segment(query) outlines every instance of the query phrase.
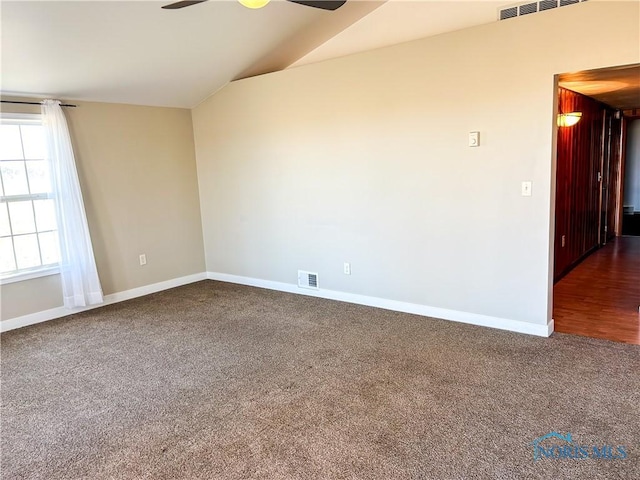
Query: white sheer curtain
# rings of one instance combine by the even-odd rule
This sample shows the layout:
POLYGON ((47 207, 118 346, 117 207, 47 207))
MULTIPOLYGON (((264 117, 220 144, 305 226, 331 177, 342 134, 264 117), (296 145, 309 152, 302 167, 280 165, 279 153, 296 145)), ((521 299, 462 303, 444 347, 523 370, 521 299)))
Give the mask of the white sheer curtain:
POLYGON ((56 199, 56 207, 60 248, 60 267, 64 304, 66 308, 80 307, 103 302, 103 296, 95 262, 90 236, 69 133, 66 120, 59 101, 45 100, 42 104, 42 117, 47 139, 53 193, 56 199))

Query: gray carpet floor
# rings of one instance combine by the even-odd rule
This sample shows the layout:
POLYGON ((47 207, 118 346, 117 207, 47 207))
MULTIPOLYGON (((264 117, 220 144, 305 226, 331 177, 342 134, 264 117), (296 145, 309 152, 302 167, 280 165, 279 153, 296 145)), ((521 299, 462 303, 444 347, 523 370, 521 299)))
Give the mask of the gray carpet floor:
POLYGON ((302 296, 210 281, 205 281, 3 334, 1 340, 2 479, 393 479, 640 478, 640 350, 637 346, 559 334, 547 339, 302 296), (532 440, 552 431, 572 434, 574 444, 624 446, 625 459, 569 458, 534 460, 532 440))

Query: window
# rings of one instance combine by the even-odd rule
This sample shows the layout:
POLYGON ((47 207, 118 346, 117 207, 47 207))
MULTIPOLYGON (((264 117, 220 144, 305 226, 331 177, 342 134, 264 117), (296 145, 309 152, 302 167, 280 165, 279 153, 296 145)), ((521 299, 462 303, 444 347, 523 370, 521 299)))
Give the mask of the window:
POLYGON ((14 277, 50 269, 59 263, 59 252, 55 206, 51 185, 49 162, 45 160, 46 144, 45 133, 39 115, 16 115, 8 116, 4 114, 0 122, 0 278, 14 277))

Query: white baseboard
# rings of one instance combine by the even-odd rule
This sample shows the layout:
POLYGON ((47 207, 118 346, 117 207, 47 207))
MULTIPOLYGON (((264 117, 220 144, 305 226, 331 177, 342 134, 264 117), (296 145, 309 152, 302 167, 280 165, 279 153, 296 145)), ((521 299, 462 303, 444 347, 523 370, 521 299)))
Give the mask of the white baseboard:
POLYGON ((195 274, 156 283, 112 294, 106 295, 103 303, 80 308, 68 309, 63 306, 1 321, 0 324, 0 332, 4 332, 18 328, 43 322, 63 317, 69 315, 97 308, 154 293, 172 288, 207 279, 209 275, 205 272, 195 274))
POLYGON ((62 306, 47 310, 5 320, 0 322, 0 333, 18 328, 48 321, 84 311, 135 298, 195 282, 208 279, 322 298, 369 306, 407 313, 511 331, 545 337, 550 336, 554 330, 554 323, 553 319, 546 325, 535 324, 519 321, 417 304, 330 290, 310 290, 300 289, 297 285, 214 272, 203 272, 111 294, 104 297, 104 303, 81 308, 67 309, 62 306))
POLYGON ((329 290, 313 290, 301 289, 297 285, 215 272, 207 272, 207 278, 220 281, 310 296, 381 308, 396 311, 464 323, 545 337, 549 337, 553 333, 554 325, 553 319, 545 325, 501 318, 435 307, 349 293, 329 290))

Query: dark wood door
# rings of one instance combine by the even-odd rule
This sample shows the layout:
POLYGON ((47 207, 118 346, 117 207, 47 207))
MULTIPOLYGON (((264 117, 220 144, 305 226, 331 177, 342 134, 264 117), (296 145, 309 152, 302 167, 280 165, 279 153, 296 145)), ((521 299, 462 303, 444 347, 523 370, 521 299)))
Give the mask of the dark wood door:
POLYGON ((600 208, 601 212, 599 234, 599 245, 604 245, 616 236, 616 232, 620 230, 618 225, 619 209, 622 208, 621 201, 622 192, 620 186, 622 179, 621 169, 622 157, 622 137, 623 127, 621 113, 607 108, 604 112, 603 137, 602 166, 601 204, 600 208))
POLYGON ((622 175, 622 158, 623 150, 622 146, 623 136, 623 125, 622 116, 619 112, 615 112, 611 116, 609 162, 607 190, 607 219, 606 223, 607 227, 606 238, 607 242, 613 239, 621 230, 619 223, 620 213, 622 209, 622 192, 621 185, 623 180, 622 175))

